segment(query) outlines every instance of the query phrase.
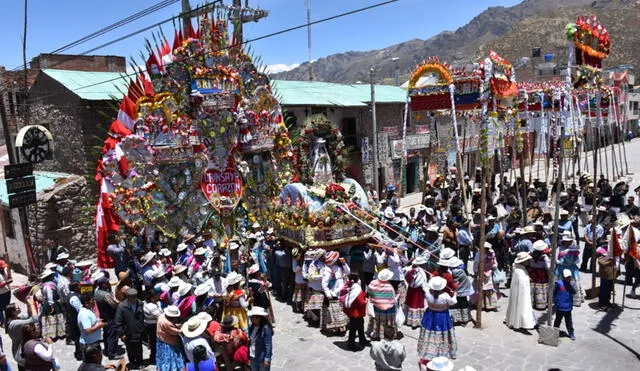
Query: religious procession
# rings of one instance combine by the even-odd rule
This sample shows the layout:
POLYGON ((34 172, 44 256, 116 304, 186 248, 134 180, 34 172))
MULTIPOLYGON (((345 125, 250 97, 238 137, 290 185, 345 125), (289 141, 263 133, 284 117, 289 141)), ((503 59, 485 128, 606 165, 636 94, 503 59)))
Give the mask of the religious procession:
MULTIPOLYGON (((52 248, 45 265, 30 273, 27 283, 15 284, 10 261, 0 259, 0 320, 10 341, 1 344, 0 370, 140 370, 183 371, 303 369, 295 360, 316 344, 331 339, 322 351, 328 359, 342 352, 353 362, 337 369, 450 371, 499 368, 464 348, 479 331, 500 331, 505 340, 537 335, 537 343, 562 357, 593 338, 586 321, 573 319, 590 311, 616 316, 640 299, 640 186, 632 189, 625 144, 628 128, 618 120, 622 89, 602 83, 602 65, 612 49, 608 31, 596 16, 580 16, 564 28, 569 57, 564 81, 516 82, 516 67, 491 49, 476 63, 455 67, 437 57, 426 57, 410 71, 397 149, 400 173, 399 182, 386 182, 376 137, 362 146, 363 165, 372 173, 366 180, 353 178, 345 129, 324 113, 311 114, 293 131, 273 83, 251 51, 231 33, 228 19, 215 6, 166 35, 155 32, 118 101, 117 113, 102 140, 94 175, 97 204, 94 217, 96 259, 78 259, 64 244, 52 248), (422 175, 408 174, 413 155, 406 128, 424 126, 428 152, 422 175), (408 192, 408 178, 419 178, 419 192, 408 192), (470 146, 478 147, 474 157, 467 155, 470 146), (299 352, 285 361, 284 351, 299 352)), ((305 366, 330 369, 313 360, 305 366)))

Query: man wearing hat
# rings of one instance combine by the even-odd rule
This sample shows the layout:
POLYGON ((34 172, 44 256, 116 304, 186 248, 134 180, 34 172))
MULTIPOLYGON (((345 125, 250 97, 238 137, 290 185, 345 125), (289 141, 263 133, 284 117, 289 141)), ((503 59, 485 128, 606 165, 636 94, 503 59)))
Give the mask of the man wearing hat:
POLYGON ((214 308, 213 319, 219 322, 222 318, 223 308, 223 298, 226 293, 227 285, 226 278, 222 276, 222 271, 219 269, 212 269, 212 275, 207 282, 209 289, 208 295, 212 300, 210 305, 214 308))
POLYGON ((138 298, 138 291, 134 288, 128 288, 126 292, 127 299, 119 304, 116 311, 115 323, 120 339, 124 341, 129 361, 129 369, 139 369, 142 365, 142 342, 145 331, 144 315, 143 310, 143 304, 138 298))
POLYGON ((554 327, 558 328, 564 317, 568 334, 572 341, 576 339, 573 326, 572 315, 573 303, 574 301, 573 297, 576 293, 576 289, 572 281, 572 272, 568 269, 564 269, 562 273, 562 279, 555 281, 553 298, 556 311, 556 317, 554 323, 554 327))
POLYGON ((614 258, 607 256, 607 249, 601 247, 596 250, 598 256, 597 260, 599 267, 600 281, 599 298, 598 305, 600 311, 608 311, 611 307, 611 294, 614 287, 614 282, 617 277, 616 262, 614 258))
POLYGON ((205 348, 210 359, 216 359, 215 353, 212 349, 208 340, 204 336, 206 330, 208 325, 208 321, 205 321, 203 317, 197 315, 192 317, 185 323, 181 326, 182 339, 185 353, 190 362, 194 362, 194 349, 198 346, 202 346, 205 348))
POLYGON ((594 245, 594 236, 597 244, 604 236, 604 228, 598 223, 596 223, 595 236, 592 230, 594 224, 590 221, 585 227, 583 231, 585 246, 582 255, 582 260, 580 268, 580 272, 585 272, 590 271, 590 265, 589 263, 592 257, 593 252, 595 248, 594 245))
POLYGON ((115 321, 116 311, 119 304, 112 293, 111 284, 108 277, 103 271, 94 281, 96 288, 94 296, 100 317, 106 324, 103 334, 104 354, 111 360, 121 358, 118 354, 118 330, 115 321))

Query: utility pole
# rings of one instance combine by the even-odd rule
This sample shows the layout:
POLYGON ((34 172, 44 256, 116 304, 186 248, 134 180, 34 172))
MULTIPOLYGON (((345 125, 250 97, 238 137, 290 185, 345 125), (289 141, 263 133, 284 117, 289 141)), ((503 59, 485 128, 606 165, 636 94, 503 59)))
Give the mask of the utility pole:
POLYGON ((245 0, 245 4, 243 8, 241 0, 233 0, 233 4, 231 8, 230 19, 234 26, 234 33, 233 33, 236 45, 242 45, 243 41, 243 23, 256 22, 265 17, 268 16, 268 11, 248 7, 248 0, 245 0))
POLYGON ((242 7, 241 0, 233 0, 233 7, 237 9, 238 9, 239 15, 235 20, 233 24, 234 24, 234 38, 236 43, 241 44, 243 39, 243 28, 242 15, 241 17, 242 11, 242 7))
POLYGON ((376 104, 375 97, 375 93, 374 76, 375 70, 373 66, 370 69, 370 78, 371 100, 372 123, 373 137, 373 182, 375 191, 380 195, 379 182, 379 177, 378 170, 379 172, 378 157, 378 148, 377 127, 376 104))
MULTIPOLYGON (((308 55, 308 66, 309 82, 314 80, 313 74, 312 59, 311 36, 311 26, 310 0, 307 0, 306 4, 307 6, 306 12, 307 18, 307 33, 308 55)), ((374 131, 374 144, 376 140, 375 137, 377 135, 374 131)), ((372 71, 373 73, 373 66, 372 71)), ((374 120, 375 123, 375 117, 374 120)), ((377 183, 377 177, 376 180, 377 183)))
POLYGON ((187 30, 191 22, 191 9, 189 0, 182 0, 182 16, 183 30, 187 30))
POLYGON ((400 86, 400 74, 399 61, 399 57, 394 57, 390 59, 394 62, 395 62, 395 84, 396 86, 400 86))

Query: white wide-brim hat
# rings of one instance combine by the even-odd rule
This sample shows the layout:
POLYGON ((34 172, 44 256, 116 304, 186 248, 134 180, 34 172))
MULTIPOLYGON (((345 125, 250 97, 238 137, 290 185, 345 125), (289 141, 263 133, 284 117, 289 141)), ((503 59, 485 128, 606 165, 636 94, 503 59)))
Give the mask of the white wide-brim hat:
POLYGON ((450 259, 451 257, 455 256, 455 252, 453 249, 449 248, 444 248, 440 253, 439 258, 442 260, 450 259))
POLYGON ((164 308, 163 312, 166 317, 175 318, 177 318, 181 316, 180 311, 178 307, 174 305, 171 305, 164 308))
POLYGON ((547 243, 542 240, 538 240, 533 243, 533 250, 538 251, 543 251, 547 249, 548 247, 547 243))
POLYGON ((439 261, 439 265, 454 268, 459 266, 463 263, 462 262, 459 258, 454 256, 448 259, 442 260, 439 261))
POLYGON ((242 281, 242 276, 235 272, 231 272, 227 275, 226 280, 228 285, 233 285, 238 283, 242 281))
POLYGON ((437 276, 431 278, 428 283, 428 287, 432 290, 436 291, 440 291, 444 289, 446 286, 447 282, 444 278, 437 276))
POLYGON ((248 315, 249 317, 254 316, 260 316, 267 317, 268 315, 268 313, 265 308, 257 306, 254 306, 248 313, 248 315))
POLYGON ((191 318, 181 326, 181 331, 185 336, 190 338, 200 336, 206 330, 208 323, 197 316, 191 318))
POLYGON ((177 291, 179 296, 183 296, 188 294, 191 290, 193 286, 192 285, 192 284, 186 282, 182 282, 177 291))
POLYGON ((436 357, 431 360, 431 361, 427 363, 427 368, 428 370, 437 371, 452 371, 454 366, 453 362, 449 359, 446 357, 436 357))
POLYGON ((393 276, 393 272, 390 270, 386 268, 378 272, 378 280, 381 281, 390 281, 393 276))
POLYGON ((531 256, 526 252, 519 252, 517 255, 515 261, 514 259, 514 263, 519 264, 523 262, 531 259, 531 256))

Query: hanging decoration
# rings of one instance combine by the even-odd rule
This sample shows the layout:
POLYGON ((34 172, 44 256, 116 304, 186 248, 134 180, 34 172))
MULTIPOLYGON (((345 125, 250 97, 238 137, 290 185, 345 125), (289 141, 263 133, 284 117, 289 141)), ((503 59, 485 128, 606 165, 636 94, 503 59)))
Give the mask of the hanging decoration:
POLYGON ((233 222, 222 224, 222 219, 235 220, 234 215, 242 219, 249 217, 269 226, 280 190, 292 177, 293 153, 278 101, 273 95, 269 80, 255 65, 252 58, 240 47, 230 47, 227 20, 215 19, 214 12, 200 16, 196 27, 175 31, 172 45, 162 34, 154 35, 155 47, 147 40, 146 71, 138 70, 119 106, 118 119, 111 124, 96 171, 96 178, 101 188, 96 217, 96 231, 98 235, 98 264, 105 268, 112 264, 106 252, 106 235, 123 227, 131 234, 151 235, 158 231, 171 239, 197 233, 212 233, 214 239, 221 241, 235 233, 233 222))

